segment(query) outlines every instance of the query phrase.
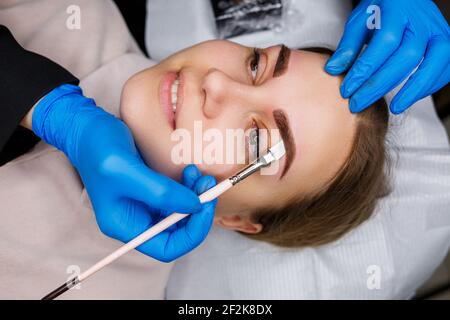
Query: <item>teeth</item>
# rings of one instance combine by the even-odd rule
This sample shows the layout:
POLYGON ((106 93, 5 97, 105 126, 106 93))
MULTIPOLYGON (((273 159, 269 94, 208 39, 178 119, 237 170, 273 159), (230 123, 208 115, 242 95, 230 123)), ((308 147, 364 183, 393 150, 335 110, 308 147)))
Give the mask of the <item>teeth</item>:
POLYGON ((177 96, 178 93, 179 79, 176 79, 172 85, 171 90, 171 91, 172 109, 174 113, 176 112, 177 96))

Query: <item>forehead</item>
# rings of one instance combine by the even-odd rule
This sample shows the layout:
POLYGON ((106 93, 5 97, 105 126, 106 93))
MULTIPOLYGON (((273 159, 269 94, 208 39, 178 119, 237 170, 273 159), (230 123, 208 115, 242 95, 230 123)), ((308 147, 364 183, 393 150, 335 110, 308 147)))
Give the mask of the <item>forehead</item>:
POLYGON ((349 111, 348 101, 342 98, 339 91, 341 78, 328 75, 323 69, 328 56, 312 52, 292 50, 287 72, 282 76, 272 79, 268 85, 273 92, 278 92, 273 97, 272 103, 285 111, 288 118, 295 141, 297 152, 293 165, 286 177, 294 184, 298 185, 300 180, 304 192, 310 192, 321 188, 330 181, 344 164, 350 153, 356 128, 356 116, 349 111))

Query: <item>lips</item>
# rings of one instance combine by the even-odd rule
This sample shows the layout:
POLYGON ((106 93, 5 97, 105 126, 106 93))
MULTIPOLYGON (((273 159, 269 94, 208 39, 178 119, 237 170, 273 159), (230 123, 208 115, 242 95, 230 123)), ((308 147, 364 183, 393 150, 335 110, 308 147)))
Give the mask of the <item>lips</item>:
POLYGON ((160 103, 164 113, 171 128, 175 131, 177 117, 179 113, 180 109, 182 105, 183 93, 183 77, 181 73, 173 72, 167 72, 163 77, 161 81, 160 88, 160 103), (175 114, 173 110, 172 99, 172 86, 178 78, 179 82, 177 94, 176 109, 175 114))

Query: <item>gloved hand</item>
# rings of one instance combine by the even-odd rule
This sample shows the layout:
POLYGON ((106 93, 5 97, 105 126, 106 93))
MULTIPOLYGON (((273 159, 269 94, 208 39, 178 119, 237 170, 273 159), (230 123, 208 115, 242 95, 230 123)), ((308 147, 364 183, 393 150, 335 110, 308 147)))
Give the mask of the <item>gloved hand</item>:
POLYGON ((350 98, 350 111, 355 112, 360 112, 385 95, 407 78, 416 67, 420 64, 419 68, 413 74, 391 102, 390 109, 392 113, 397 114, 401 113, 417 101, 437 91, 450 81, 450 31, 448 23, 432 0, 363 0, 352 13, 347 22, 344 33, 337 50, 327 63, 325 69, 329 74, 336 75, 341 74, 351 68, 341 86, 341 93, 344 98, 350 98), (380 8, 381 18, 380 28, 372 30, 368 29, 367 22, 372 14, 370 5, 376 5, 380 8), (366 41, 368 46, 358 59, 358 56, 366 41))
POLYGON ((36 105, 32 118, 32 128, 36 135, 65 153, 80 175, 89 196, 95 212, 97 222, 102 232, 110 237, 127 242, 153 225, 166 215, 175 212, 192 214, 178 223, 176 227, 167 230, 140 246, 138 250, 160 261, 169 262, 192 250, 204 240, 211 226, 214 214, 215 202, 202 205, 193 189, 198 193, 203 191, 214 184, 213 177, 202 177, 196 166, 190 166, 184 169, 184 186, 148 168, 144 163, 136 147, 129 129, 122 121, 95 105, 94 101, 83 96, 80 88, 72 85, 62 85, 51 92, 36 105))

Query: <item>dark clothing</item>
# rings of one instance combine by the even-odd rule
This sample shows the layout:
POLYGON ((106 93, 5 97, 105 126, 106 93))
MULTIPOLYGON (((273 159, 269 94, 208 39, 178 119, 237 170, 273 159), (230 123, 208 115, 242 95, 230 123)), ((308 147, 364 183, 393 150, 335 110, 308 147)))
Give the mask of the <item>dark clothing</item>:
POLYGON ((19 123, 36 102, 48 93, 53 89, 65 83, 78 84, 79 80, 69 72, 59 65, 52 61, 42 56, 24 49, 14 38, 10 31, 4 26, 0 26, 0 166, 25 152, 39 140, 32 132, 23 128, 19 127, 19 123))

